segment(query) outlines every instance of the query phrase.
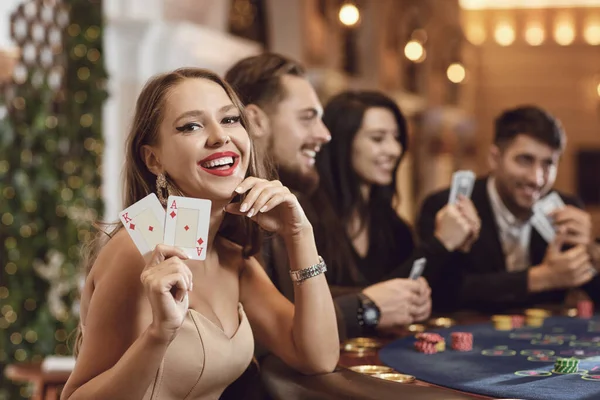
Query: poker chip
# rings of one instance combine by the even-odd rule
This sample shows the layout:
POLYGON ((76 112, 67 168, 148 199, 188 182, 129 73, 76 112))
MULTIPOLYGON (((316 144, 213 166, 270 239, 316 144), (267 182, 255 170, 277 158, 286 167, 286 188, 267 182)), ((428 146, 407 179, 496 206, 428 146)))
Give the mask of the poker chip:
POLYGON ((592 318, 594 311, 594 306, 592 301, 586 300, 582 300, 577 302, 577 316, 580 318, 592 318))
POLYGON ((508 315, 494 315, 491 319, 494 324, 494 328, 497 330, 512 330, 513 326, 512 325, 512 316, 508 315))
POLYGON ((446 350, 446 342, 443 340, 438 342, 435 345, 435 347, 438 352, 442 352, 446 350))
POLYGON ((394 370, 391 368, 386 366, 376 365, 359 365, 355 366, 349 367, 349 369, 355 372, 362 373, 362 374, 371 375, 385 373, 392 373, 394 370))
POLYGON ((523 327, 525 322, 525 316, 516 314, 517 315, 512 315, 512 319, 511 320, 513 329, 518 329, 523 327))
POLYGON ((548 310, 531 308, 532 309, 529 309, 525 310, 525 315, 528 317, 533 317, 544 318, 544 319, 550 316, 551 314, 548 310))
POLYGON ((532 327, 542 327, 546 318, 552 314, 548 311, 543 309, 537 309, 533 308, 525 310, 526 322, 527 326, 532 327))
POLYGON ((579 372, 579 360, 575 358, 565 358, 559 357, 555 362, 554 366, 554 370, 552 372, 560 374, 573 374, 579 372))
POLYGON ((436 354, 438 351, 435 343, 428 342, 422 341, 424 340, 420 340, 416 342, 415 342, 414 346, 417 351, 426 354, 436 354))
POLYGON ((415 335, 415 337, 417 340, 435 344, 444 340, 442 336, 436 333, 427 332, 423 332, 415 335))
POLYGON ((384 373, 380 374, 376 374, 372 376, 382 379, 400 383, 411 383, 415 382, 416 378, 413 376, 404 374, 394 373, 384 373))
POLYGON ((451 335, 451 349, 458 351, 471 351, 473 347, 473 337, 472 333, 464 332, 453 332, 451 335))

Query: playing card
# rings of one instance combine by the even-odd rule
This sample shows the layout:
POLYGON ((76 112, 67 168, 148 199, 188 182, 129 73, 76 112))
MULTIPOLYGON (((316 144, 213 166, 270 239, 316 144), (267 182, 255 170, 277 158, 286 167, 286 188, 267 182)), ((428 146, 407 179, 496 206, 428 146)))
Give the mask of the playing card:
POLYGON ((409 279, 415 280, 419 278, 422 274, 424 270, 426 263, 426 259, 424 258, 419 258, 413 262, 413 266, 412 267, 409 275, 409 279))
POLYGON ((554 227, 546 216, 542 214, 538 211, 539 212, 535 212, 531 219, 532 226, 533 226, 547 243, 551 243, 554 239, 556 235, 554 227))
POLYGON ((144 256, 153 251, 156 245, 162 243, 164 234, 165 216, 165 211, 155 194, 152 193, 129 207, 119 214, 120 219, 139 251, 144 256))
POLYGON ((536 202, 533 207, 534 214, 532 218, 532 224, 544 239, 549 243, 553 240, 556 234, 553 218, 549 216, 553 211, 564 207, 565 205, 560 196, 556 192, 552 192, 536 202))
POLYGON ((210 219, 211 204, 210 200, 183 197, 177 196, 169 196, 167 204, 164 243, 182 248, 191 259, 202 260, 206 259, 206 244, 208 236, 208 231, 210 219))
POLYGON ((466 170, 461 170, 453 173, 452 179, 452 183, 450 191, 449 200, 449 204, 454 204, 458 200, 458 196, 462 194, 464 196, 470 198, 472 193, 473 188, 475 181, 475 175, 472 171, 466 170))

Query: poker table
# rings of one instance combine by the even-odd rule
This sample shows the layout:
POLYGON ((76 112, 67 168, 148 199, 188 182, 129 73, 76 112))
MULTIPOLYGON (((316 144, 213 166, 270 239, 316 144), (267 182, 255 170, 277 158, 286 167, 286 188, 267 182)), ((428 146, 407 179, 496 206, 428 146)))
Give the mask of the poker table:
POLYGON ((459 392, 480 398, 550 400, 556 399, 585 400, 600 399, 600 315, 589 319, 556 315, 545 319, 542 328, 525 327, 504 331, 496 330, 488 317, 471 318, 463 325, 457 317, 458 323, 448 328, 434 329, 428 326, 427 331, 436 332, 447 340, 446 350, 435 354, 425 354, 414 350, 415 334, 410 332, 390 340, 383 340, 383 346, 370 354, 345 352, 341 356, 340 364, 346 367, 362 365, 381 365, 390 367, 398 372, 416 377, 416 381, 412 385, 432 386, 446 389, 448 394, 459 392), (473 334, 473 347, 471 351, 459 352, 450 348, 450 336, 451 332, 469 332, 473 334), (555 362, 559 357, 577 359, 579 364, 579 372, 570 374, 560 374, 553 371, 555 362))

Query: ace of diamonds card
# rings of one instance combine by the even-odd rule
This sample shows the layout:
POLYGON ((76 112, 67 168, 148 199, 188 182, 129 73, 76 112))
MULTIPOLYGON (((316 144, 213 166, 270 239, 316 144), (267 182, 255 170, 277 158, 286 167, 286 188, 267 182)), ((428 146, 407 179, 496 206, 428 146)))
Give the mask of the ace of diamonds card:
POLYGON ((169 196, 167 204, 164 243, 182 248, 191 259, 202 260, 206 259, 206 249, 211 207, 211 203, 209 200, 175 196, 169 196))

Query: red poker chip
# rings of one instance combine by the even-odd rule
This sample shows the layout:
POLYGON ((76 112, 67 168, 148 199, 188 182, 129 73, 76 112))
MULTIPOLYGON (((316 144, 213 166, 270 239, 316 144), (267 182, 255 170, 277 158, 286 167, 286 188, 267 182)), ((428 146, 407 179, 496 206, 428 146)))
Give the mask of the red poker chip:
POLYGON ((428 351, 437 351, 435 347, 435 344, 429 342, 421 341, 422 340, 415 342, 415 344, 414 345, 417 350, 425 352, 428 351))
POLYGON ((430 343, 436 343, 440 342, 444 340, 443 337, 438 334, 434 333, 426 332, 422 332, 424 333, 418 333, 415 337, 419 340, 421 340, 430 343))
POLYGON ((513 328, 519 328, 523 327, 525 321, 525 317, 522 315, 513 315, 512 318, 512 322, 513 328))

